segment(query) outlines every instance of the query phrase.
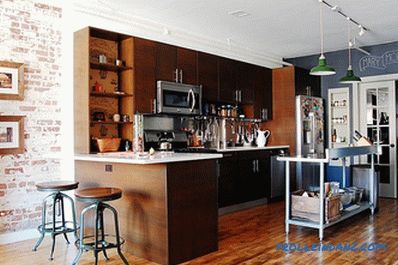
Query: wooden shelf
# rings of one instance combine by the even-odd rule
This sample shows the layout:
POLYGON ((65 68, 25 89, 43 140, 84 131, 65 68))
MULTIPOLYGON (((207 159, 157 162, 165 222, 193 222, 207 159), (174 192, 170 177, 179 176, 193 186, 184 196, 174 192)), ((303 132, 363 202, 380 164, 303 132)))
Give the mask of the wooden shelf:
POLYGON ((116 72, 121 71, 127 70, 131 70, 132 68, 133 67, 125 66, 117 66, 113 64, 106 63, 96 63, 92 62, 91 61, 90 66, 93 69, 104 70, 116 72))
POLYGON ((116 93, 100 92, 90 92, 90 96, 103 97, 115 97, 113 98, 122 97, 129 97, 133 96, 132 94, 124 93, 116 93))
POLYGON ((90 121, 91 124, 133 124, 133 122, 132 121, 126 122, 122 122, 106 121, 90 121))

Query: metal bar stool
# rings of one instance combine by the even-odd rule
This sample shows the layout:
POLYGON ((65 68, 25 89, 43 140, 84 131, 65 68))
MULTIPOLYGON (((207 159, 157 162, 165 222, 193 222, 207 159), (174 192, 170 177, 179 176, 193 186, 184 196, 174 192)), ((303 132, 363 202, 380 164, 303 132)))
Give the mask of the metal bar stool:
POLYGON ((38 226, 38 230, 41 235, 32 250, 35 252, 43 240, 46 233, 51 234, 52 240, 52 245, 49 260, 53 260, 53 256, 55 247, 55 237, 60 234, 63 234, 66 241, 69 244, 67 233, 74 232, 76 240, 77 238, 77 231, 78 227, 76 221, 76 214, 75 207, 73 199, 69 196, 60 191, 65 191, 72 190, 77 188, 79 183, 72 181, 53 181, 49 182, 45 182, 36 184, 38 191, 49 192, 53 192, 47 196, 43 199, 42 212, 42 220, 41 225, 38 226), (72 221, 65 221, 65 211, 64 198, 70 201, 72 209, 72 221), (52 207, 52 220, 47 223, 47 203, 51 197, 52 207), (62 220, 56 220, 58 216, 62 220))
POLYGON ((109 259, 105 250, 112 248, 117 248, 117 251, 122 260, 125 265, 129 264, 127 260, 121 252, 121 246, 124 242, 124 239, 120 237, 119 231, 118 216, 117 210, 108 204, 104 203, 106 201, 111 201, 116 200, 122 197, 122 193, 121 189, 109 187, 102 187, 98 188, 91 188, 79 190, 76 191, 75 196, 79 201, 91 203, 91 204, 82 210, 80 218, 80 236, 77 242, 79 249, 79 251, 72 264, 77 264, 84 250, 94 250, 95 264, 98 264, 98 253, 102 251, 106 260, 109 259), (103 213, 105 209, 109 209, 113 213, 114 219, 115 230, 116 236, 105 234, 103 213), (85 214, 94 208, 95 212, 95 222, 94 235, 84 235, 84 226, 85 214), (114 237, 114 242, 109 241, 114 237))

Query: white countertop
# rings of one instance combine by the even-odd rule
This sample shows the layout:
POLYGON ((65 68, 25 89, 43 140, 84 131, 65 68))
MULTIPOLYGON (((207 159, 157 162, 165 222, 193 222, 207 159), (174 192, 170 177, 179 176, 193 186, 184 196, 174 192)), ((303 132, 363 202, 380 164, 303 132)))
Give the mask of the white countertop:
POLYGON ((265 150, 280 149, 284 149, 289 148, 289 145, 281 145, 277 146, 273 146, 257 147, 250 146, 234 147, 223 149, 218 150, 218 152, 228 152, 245 151, 258 151, 265 150))
POLYGON ((141 157, 137 157, 133 152, 115 152, 113 153, 84 154, 75 154, 74 159, 81 161, 104 162, 114 163, 137 164, 152 164, 171 163, 189 161, 203 160, 223 158, 222 154, 210 153, 212 154, 196 153, 184 153, 162 152, 156 152, 154 156, 149 156, 147 153, 141 157))

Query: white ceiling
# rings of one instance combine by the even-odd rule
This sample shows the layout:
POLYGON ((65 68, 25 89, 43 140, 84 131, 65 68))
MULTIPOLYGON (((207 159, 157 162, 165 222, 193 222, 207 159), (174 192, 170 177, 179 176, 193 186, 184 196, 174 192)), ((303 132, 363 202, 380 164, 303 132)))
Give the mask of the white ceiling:
MULTIPOLYGON (((170 35, 175 30, 187 32, 228 45, 228 38, 231 45, 235 45, 261 53, 277 57, 287 58, 319 53, 320 40, 319 25, 319 5, 317 0, 177 0, 97 0, 98 5, 109 8, 114 12, 153 22, 162 25, 170 30, 170 35), (239 18, 227 14, 238 10, 243 10, 251 15, 239 18)), ((327 0, 330 4, 339 6, 348 15, 370 29, 368 33, 357 39, 362 46, 398 41, 398 0, 327 0)), ((324 11, 325 51, 332 51, 347 48, 347 23, 344 18, 325 7, 324 11)), ((352 24, 353 32, 358 32, 357 27, 352 24)))

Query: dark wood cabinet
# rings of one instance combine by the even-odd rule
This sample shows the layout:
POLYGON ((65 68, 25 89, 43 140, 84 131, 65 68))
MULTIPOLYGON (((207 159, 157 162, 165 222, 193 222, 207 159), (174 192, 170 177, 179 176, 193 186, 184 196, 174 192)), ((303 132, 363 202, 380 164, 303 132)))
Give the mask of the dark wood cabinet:
POLYGON ((307 95, 308 93, 312 96, 322 97, 321 96, 321 81, 319 76, 314 76, 309 74, 309 70, 297 67, 294 68, 295 72, 295 77, 294 75, 295 81, 295 94, 298 95, 307 95), (310 91, 306 92, 308 87, 310 91))
POLYGON ((232 103, 230 104, 236 103, 237 98, 236 91, 236 85, 237 61, 232 60, 227 58, 221 58, 220 56, 219 61, 219 94, 218 101, 225 103, 232 103))
POLYGON ((270 151, 248 151, 246 152, 240 151, 238 152, 226 153, 223 158, 219 160, 218 164, 219 188, 219 206, 220 208, 228 206, 266 198, 269 196, 270 186, 270 176, 271 172, 270 163, 270 151))
POLYGON ((176 82, 178 73, 176 73, 177 69, 177 48, 174 46, 162 43, 156 43, 156 80, 160 80, 167 81, 176 82))
POLYGON ((191 84, 197 84, 197 63, 198 59, 197 56, 198 56, 196 51, 188 49, 178 47, 177 50, 177 67, 179 70, 180 80, 182 83, 191 84))
POLYGON ((252 104, 254 103, 255 81, 256 83, 255 76, 255 72, 257 68, 258 67, 247 63, 240 62, 238 63, 237 64, 237 68, 235 69, 236 81, 236 86, 235 86, 238 91, 238 100, 240 104, 252 104))
POLYGON ((162 43, 156 43, 156 79, 165 81, 178 82, 190 84, 197 84, 197 52, 195 51, 170 45, 162 43))
POLYGON ((265 118, 268 120, 272 119, 272 103, 273 105, 272 98, 272 70, 262 67, 256 67, 254 71, 254 78, 253 76, 254 84, 254 103, 253 105, 254 117, 262 117, 262 112, 266 110, 265 118))
POLYGON ((204 101, 215 103, 218 99, 219 82, 218 63, 218 56, 208 54, 200 52, 198 52, 198 84, 202 85, 203 91, 202 89, 203 97, 204 101))
POLYGON ((237 159, 234 153, 224 154, 224 158, 218 160, 218 193, 219 195, 218 200, 219 208, 224 207, 235 204, 239 202, 239 198, 236 193, 239 187, 237 181, 237 159))
POLYGON ((134 38, 134 73, 136 78, 134 78, 134 91, 135 112, 146 113, 152 112, 152 102, 156 95, 156 84, 155 67, 156 63, 155 59, 156 55, 156 49, 155 42, 146 39, 134 38))

